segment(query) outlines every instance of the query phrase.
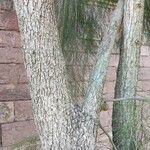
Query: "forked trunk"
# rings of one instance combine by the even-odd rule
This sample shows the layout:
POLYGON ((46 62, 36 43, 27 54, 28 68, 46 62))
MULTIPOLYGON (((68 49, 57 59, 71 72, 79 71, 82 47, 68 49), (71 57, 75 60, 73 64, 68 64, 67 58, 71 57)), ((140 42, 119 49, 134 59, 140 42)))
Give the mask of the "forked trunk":
POLYGON ((96 134, 95 132, 97 127, 95 123, 97 118, 96 111, 99 106, 98 95, 101 97, 107 69, 110 56, 112 50, 115 43, 116 35, 121 23, 123 12, 123 1, 125 0, 120 0, 112 18, 110 26, 107 31, 105 35, 102 43, 98 53, 98 60, 91 76, 89 87, 85 98, 85 102, 82 109, 74 109, 72 101, 70 97, 69 90, 67 84, 67 78, 66 74, 65 63, 61 49, 59 39, 56 20, 54 4, 56 0, 14 0, 19 23, 23 47, 22 48, 24 53, 25 63, 27 71, 27 74, 29 78, 31 95, 33 106, 34 113, 34 117, 36 122, 40 137, 43 150, 94 150, 96 146, 96 134))

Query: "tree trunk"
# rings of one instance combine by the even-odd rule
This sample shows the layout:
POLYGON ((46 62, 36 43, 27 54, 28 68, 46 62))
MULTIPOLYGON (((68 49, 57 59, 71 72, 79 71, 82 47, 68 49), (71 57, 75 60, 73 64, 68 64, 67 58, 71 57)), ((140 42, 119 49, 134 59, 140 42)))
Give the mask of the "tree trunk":
MULTIPOLYGON (((144 5, 144 0, 125 0, 124 11, 123 37, 123 41, 120 54, 120 59, 118 68, 117 73, 117 81, 115 89, 115 98, 125 98, 134 97, 136 94, 136 90, 138 78, 138 72, 140 53, 141 40, 143 23, 144 5)), ((138 122, 136 122, 137 120, 136 102, 131 100, 132 101, 126 101, 114 102, 113 109, 113 120, 112 124, 113 130, 113 140, 118 150, 136 150, 138 147, 138 143, 136 135, 136 126, 138 122)))
POLYGON ((19 22, 20 30, 22 40, 23 50, 25 60, 25 64, 30 84, 30 89, 33 107, 35 121, 38 129, 43 150, 78 150, 82 149, 87 150, 94 150, 96 146, 96 136, 95 129, 97 128, 95 119, 97 118, 96 111, 99 106, 98 95, 102 96, 103 85, 105 80, 106 72, 111 52, 115 43, 116 35, 121 23, 123 12, 123 0, 119 0, 118 6, 114 13, 110 26, 105 34, 103 41, 99 50, 98 56, 98 60, 91 76, 91 78, 85 99, 85 102, 83 106, 83 111, 78 107, 80 109, 74 109, 73 103, 70 96, 70 92, 68 86, 64 58, 61 49, 59 39, 54 5, 55 1, 53 0, 35 0, 31 1, 27 0, 14 0, 17 14, 19 22))
POLYGON ((21 0, 14 0, 15 4, 16 11, 18 16, 21 36, 22 40, 23 47, 22 47, 24 54, 25 58, 25 62, 27 73, 30 83, 30 90, 32 101, 34 113, 34 117, 37 125, 43 150, 67 150, 71 149, 71 142, 70 133, 69 129, 71 129, 70 111, 72 108, 72 104, 67 87, 67 79, 65 69, 65 62, 60 48, 59 39, 57 28, 56 18, 54 12, 54 0, 21 0))

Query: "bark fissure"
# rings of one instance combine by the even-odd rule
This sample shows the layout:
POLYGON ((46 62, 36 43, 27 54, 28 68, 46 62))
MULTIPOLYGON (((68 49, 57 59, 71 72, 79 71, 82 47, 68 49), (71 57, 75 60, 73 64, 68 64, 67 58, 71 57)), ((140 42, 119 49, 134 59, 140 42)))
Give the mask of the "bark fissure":
POLYGON ((67 149, 71 149, 71 132, 69 131, 71 128, 70 111, 73 107, 67 86, 67 78, 65 70, 65 63, 60 47, 58 34, 55 14, 54 6, 52 5, 53 1, 46 1, 42 0, 38 1, 21 1, 15 0, 15 6, 17 11, 21 33, 22 40, 23 46, 22 48, 24 53, 27 72, 30 82, 30 88, 33 105, 34 115, 35 120, 37 124, 38 129, 42 145, 42 149, 48 150, 51 149, 57 149, 61 150, 67 149))

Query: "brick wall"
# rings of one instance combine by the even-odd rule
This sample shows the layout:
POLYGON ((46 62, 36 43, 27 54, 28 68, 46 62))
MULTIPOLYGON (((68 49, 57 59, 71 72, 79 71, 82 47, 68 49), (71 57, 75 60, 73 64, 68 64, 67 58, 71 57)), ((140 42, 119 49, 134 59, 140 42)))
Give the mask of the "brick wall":
POLYGON ((20 47, 20 38, 17 20, 15 11, 12 8, 12 2, 7 0, 7 5, 4 5, 0 4, 0 60, 0 147, 3 147, 8 146, 19 141, 24 138, 32 135, 36 133, 32 113, 30 97, 25 69, 23 63, 23 58, 22 53, 20 47))
MULTIPOLYGON (((36 134, 35 127, 33 120, 31 105, 30 96, 28 88, 28 83, 25 70, 23 63, 23 58, 20 46, 20 39, 18 25, 16 16, 15 12, 12 8, 12 4, 10 0, 7 0, 7 5, 1 5, 0 10, 0 147, 7 147, 29 136, 36 134)), ((150 91, 150 46, 142 46, 141 51, 140 69, 139 74, 138 95, 148 96, 150 91)), ((118 52, 114 50, 112 54, 107 75, 107 80, 104 91, 104 96, 109 98, 113 97, 115 83, 116 77, 116 69, 118 62, 119 57, 118 52)), ((101 112, 102 123, 106 128, 106 129, 110 130, 111 120, 111 112, 112 108, 110 102, 110 110, 106 112, 101 112)), ((87 72, 84 78, 84 82, 85 88, 89 77, 89 73, 90 69, 95 62, 95 54, 91 54, 88 59, 89 64, 87 72)), ((79 83, 81 83, 81 75, 79 78, 79 83)), ((79 95, 79 99, 82 97, 79 95)))

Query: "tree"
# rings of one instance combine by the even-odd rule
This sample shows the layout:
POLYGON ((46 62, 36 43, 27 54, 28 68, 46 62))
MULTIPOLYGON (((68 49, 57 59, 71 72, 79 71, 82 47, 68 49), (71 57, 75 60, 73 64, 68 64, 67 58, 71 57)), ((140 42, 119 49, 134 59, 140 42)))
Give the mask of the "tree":
POLYGON ((85 101, 82 109, 79 109, 76 113, 76 109, 70 96, 69 90, 67 87, 67 78, 65 66, 65 62, 63 56, 60 44, 57 26, 57 23, 55 11, 55 1, 51 0, 44 0, 24 1, 14 0, 16 10, 19 22, 20 30, 22 41, 23 47, 22 47, 25 58, 25 63, 28 77, 30 82, 30 86, 31 96, 33 104, 34 116, 37 126, 39 132, 40 138, 42 144, 42 148, 46 150, 53 149, 57 150, 64 149, 88 149, 90 150, 95 149, 96 143, 96 132, 92 132, 97 129, 96 121, 97 117, 96 111, 98 108, 99 102, 97 98, 100 91, 100 97, 101 97, 104 81, 111 51, 116 39, 116 35, 121 23, 123 11, 123 0, 120 0, 116 9, 113 16, 110 27, 107 30, 100 48, 98 54, 99 58, 93 72, 87 93, 85 97, 85 101), (81 114, 79 118, 80 112, 81 114))
POLYGON ((58 33, 57 30, 57 24, 55 15, 54 10, 54 1, 44 0, 36 1, 14 1, 18 16, 23 46, 22 48, 24 53, 26 65, 27 72, 30 82, 30 86, 31 96, 33 103, 34 116, 37 126, 42 144, 42 148, 46 150, 51 149, 71 149, 71 141, 69 132, 69 128, 71 128, 71 121, 70 110, 73 108, 72 103, 67 87, 67 78, 65 70, 65 62, 63 58, 60 46, 58 33))
MULTIPOLYGON (((118 74, 118 79, 116 87, 116 97, 121 97, 134 96, 130 93, 132 95, 125 94, 123 88, 124 85, 119 84, 123 82, 126 86, 130 80, 126 84, 124 74, 126 77, 126 72, 132 65, 131 61, 135 64, 134 69, 134 75, 137 75, 137 68, 136 64, 138 60, 138 55, 140 44, 140 38, 142 19, 142 11, 143 5, 139 5, 137 4, 143 3, 139 0, 137 2, 126 0, 119 0, 112 16, 110 24, 106 30, 102 41, 98 49, 98 55, 97 53, 98 60, 92 71, 88 87, 84 98, 84 102, 82 107, 75 105, 70 93, 70 89, 68 88, 68 84, 65 60, 63 53, 63 44, 62 46, 58 28, 59 24, 57 18, 56 5, 62 2, 63 6, 75 3, 71 0, 56 1, 52 0, 35 0, 31 1, 25 0, 24 1, 14 0, 16 10, 19 22, 20 30, 21 35, 26 68, 30 83, 30 88, 35 120, 36 122, 40 137, 42 148, 46 150, 52 149, 61 150, 59 149, 73 150, 77 149, 94 150, 96 146, 97 129, 99 124, 98 116, 96 112, 99 107, 101 101, 104 82, 111 53, 117 39, 121 26, 123 15, 123 10, 127 10, 127 11, 124 11, 124 27, 123 31, 124 35, 123 45, 119 67, 121 70, 118 74), (136 16, 134 21, 139 17, 141 21, 134 25, 130 22, 132 32, 131 35, 126 31, 128 23, 127 18, 128 10, 129 2, 133 5, 136 3, 140 10, 137 10, 141 15, 137 16, 136 11, 133 11, 134 15, 136 16), (130 45, 126 45, 128 35, 129 36, 131 36, 129 43, 133 43, 134 47, 136 51, 132 52, 130 45), (125 54, 129 53, 136 57, 130 61, 126 61, 125 54), (134 34, 137 34, 139 41, 135 41, 134 34), (124 65, 128 65, 127 69, 122 71, 124 65), (139 31, 134 31, 134 27, 139 27, 139 31), (119 90, 120 86, 122 86, 120 92, 119 90)), ((120 140, 120 143, 115 142, 119 137, 115 136, 117 131, 113 130, 114 136, 114 142, 118 148, 122 140, 120 140)), ((129 106, 130 113, 127 113, 125 119, 133 113, 132 109, 135 105, 131 101, 131 110, 129 106)), ((120 112, 120 105, 116 104, 113 105, 118 108, 114 112, 114 116, 120 112)), ((135 87, 137 79, 135 79, 133 85, 133 94, 135 91, 135 87)), ((124 138, 128 136, 122 136, 124 143, 128 142, 128 140, 124 138)), ((124 117, 119 117, 118 120, 123 121, 124 117)), ((113 125, 116 129, 116 122, 113 122, 113 125)), ((127 106, 126 102, 123 102, 123 106, 127 106)), ((69 18, 75 18, 79 16, 77 15, 69 18)), ((68 9, 65 14, 69 13, 68 9)), ((127 147, 127 149, 131 149, 131 147, 127 147)), ((63 25, 66 25, 65 20, 63 25)), ((129 11, 132 14, 132 10, 129 11)), ((132 129, 132 125, 129 127, 132 129)))
MULTIPOLYGON (((138 78, 138 72, 140 55, 140 51, 143 28, 144 5, 144 1, 139 0, 133 1, 135 0, 125 0, 124 11, 123 32, 120 55, 120 59, 117 74, 117 81, 115 91, 115 98, 124 98, 135 97, 136 95, 136 90, 138 78)), ((139 143, 138 144, 137 133, 137 128, 138 120, 136 119, 138 114, 137 113, 136 103, 138 102, 132 100, 128 101, 124 100, 126 101, 115 102, 114 104, 113 111, 113 120, 112 124, 113 130, 113 139, 115 144, 117 148, 121 150, 125 150, 138 149, 139 143)))

